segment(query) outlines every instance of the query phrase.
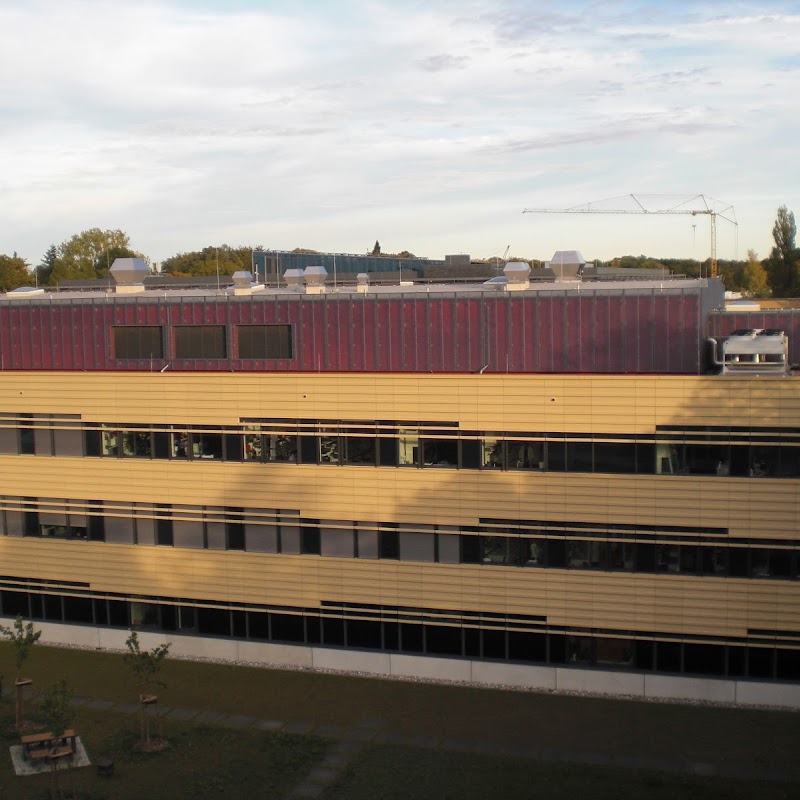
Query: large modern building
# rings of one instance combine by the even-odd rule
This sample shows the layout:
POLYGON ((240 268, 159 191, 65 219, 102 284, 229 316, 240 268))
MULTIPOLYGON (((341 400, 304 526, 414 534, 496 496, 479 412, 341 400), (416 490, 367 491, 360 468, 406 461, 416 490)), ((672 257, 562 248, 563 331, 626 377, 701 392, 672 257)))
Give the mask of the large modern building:
POLYGON ((787 360, 800 352, 800 313, 790 310, 726 313, 718 280, 582 281, 580 268, 556 260, 559 280, 531 282, 524 267, 509 267, 503 279, 456 285, 335 286, 318 267, 289 269, 281 288, 269 288, 242 275, 223 289, 145 290, 137 264, 118 262, 114 288, 94 292, 14 292, 0 299, 0 614, 35 619, 48 640, 120 648, 132 626, 148 641, 170 640, 175 654, 548 688, 800 706, 800 383, 787 360))

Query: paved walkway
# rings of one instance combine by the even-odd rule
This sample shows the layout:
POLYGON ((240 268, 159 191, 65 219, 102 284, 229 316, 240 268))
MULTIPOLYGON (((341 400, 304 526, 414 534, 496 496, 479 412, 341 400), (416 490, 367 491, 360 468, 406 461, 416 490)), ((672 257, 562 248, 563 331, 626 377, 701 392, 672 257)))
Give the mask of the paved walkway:
MULTIPOLYGON (((367 718, 347 727, 302 720, 261 719, 244 715, 180 708, 160 708, 161 717, 166 720, 193 721, 204 724, 298 735, 312 735, 334 741, 325 758, 288 794, 290 798, 319 798, 369 746, 377 745, 417 747, 437 750, 555 762, 567 762, 595 766, 607 766, 711 777, 718 776, 738 779, 800 782, 800 766, 789 769, 759 766, 754 764, 718 765, 702 761, 634 756, 539 746, 502 744, 475 734, 456 739, 443 735, 417 735, 390 730, 383 719, 367 718)), ((138 704, 123 704, 97 698, 75 697, 72 704, 96 711, 109 711, 126 714, 139 713, 138 704)))

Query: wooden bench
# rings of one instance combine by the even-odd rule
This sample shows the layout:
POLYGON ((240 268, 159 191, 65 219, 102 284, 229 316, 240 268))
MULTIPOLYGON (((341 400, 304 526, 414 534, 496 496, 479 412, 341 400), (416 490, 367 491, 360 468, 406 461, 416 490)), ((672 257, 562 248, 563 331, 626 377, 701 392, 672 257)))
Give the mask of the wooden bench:
POLYGON ((24 758, 33 761, 50 758, 53 751, 58 751, 58 756, 74 755, 76 747, 76 735, 73 729, 64 730, 63 735, 54 737, 51 732, 32 734, 21 737, 24 758))

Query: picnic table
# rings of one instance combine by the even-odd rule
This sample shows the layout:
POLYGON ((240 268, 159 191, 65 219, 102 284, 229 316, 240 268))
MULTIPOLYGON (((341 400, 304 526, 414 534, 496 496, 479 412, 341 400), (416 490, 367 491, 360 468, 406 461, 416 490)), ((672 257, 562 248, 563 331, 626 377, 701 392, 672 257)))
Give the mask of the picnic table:
POLYGON ((54 756, 62 757, 66 755, 74 755, 76 748, 76 735, 74 730, 68 728, 59 736, 55 736, 50 732, 46 732, 22 736, 21 741, 24 759, 32 761, 47 759, 54 756))

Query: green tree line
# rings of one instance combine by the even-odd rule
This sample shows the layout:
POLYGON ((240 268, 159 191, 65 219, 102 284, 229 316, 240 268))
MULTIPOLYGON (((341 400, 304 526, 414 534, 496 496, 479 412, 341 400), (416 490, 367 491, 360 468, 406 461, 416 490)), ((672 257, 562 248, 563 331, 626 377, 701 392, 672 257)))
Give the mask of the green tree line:
MULTIPOLYGON (((93 228, 76 234, 59 245, 50 245, 38 266, 32 267, 16 253, 9 255, 0 254, 0 292, 6 292, 24 285, 58 286, 64 280, 104 278, 117 257, 146 257, 132 248, 128 235, 124 231, 93 228)), ((772 232, 774 244, 768 257, 760 261, 754 250, 749 250, 747 260, 718 260, 718 271, 726 288, 753 297, 800 297, 800 251, 796 243, 797 229, 794 214, 784 205, 778 209, 772 232)), ((210 275, 230 275, 237 271, 251 269, 253 251, 262 248, 249 246, 235 247, 224 244, 218 246, 208 246, 196 251, 178 253, 164 260, 161 266, 164 273, 177 276, 210 275)), ((625 255, 611 260, 608 265, 620 268, 655 268, 695 277, 709 274, 710 263, 689 259, 658 259, 644 255, 637 256, 625 255)), ((387 256, 377 240, 370 254, 387 256)), ((406 250, 391 255, 410 259, 413 254, 406 250)), ((514 258, 537 266, 541 263, 537 259, 514 258)), ((299 247, 293 252, 316 252, 299 247)))

